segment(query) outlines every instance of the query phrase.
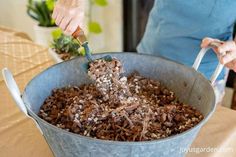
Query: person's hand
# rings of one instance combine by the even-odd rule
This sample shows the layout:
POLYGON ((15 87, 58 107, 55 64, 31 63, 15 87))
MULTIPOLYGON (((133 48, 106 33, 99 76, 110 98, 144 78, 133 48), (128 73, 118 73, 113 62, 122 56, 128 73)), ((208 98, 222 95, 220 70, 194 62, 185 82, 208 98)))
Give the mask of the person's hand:
POLYGON ((82 27, 83 29, 84 13, 84 0, 58 0, 53 11, 52 17, 55 19, 55 23, 63 30, 65 34, 70 35, 72 35, 75 31, 78 26, 82 27))
POLYGON ((207 37, 202 40, 201 47, 204 48, 211 45, 211 43, 215 42, 220 43, 220 45, 216 47, 213 48, 218 57, 219 60, 221 64, 225 65, 226 67, 235 71, 236 73, 236 45, 235 41, 226 41, 226 42, 218 40, 219 39, 215 39, 209 38, 207 37))

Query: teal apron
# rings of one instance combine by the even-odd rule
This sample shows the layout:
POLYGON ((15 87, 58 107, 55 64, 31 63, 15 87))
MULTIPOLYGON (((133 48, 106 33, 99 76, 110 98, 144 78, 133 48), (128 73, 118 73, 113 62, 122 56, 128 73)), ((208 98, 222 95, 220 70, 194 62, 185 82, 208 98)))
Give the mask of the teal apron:
MULTIPOLYGON (((201 40, 206 37, 216 38, 225 41, 232 40, 233 27, 236 20, 236 0, 155 0, 154 6, 150 13, 145 33, 137 48, 138 52, 155 55, 167 58, 191 67, 200 49, 201 40)), ((200 66, 200 71, 209 79, 218 64, 218 59, 213 51, 208 51, 200 66)), ((224 69, 218 78, 218 80, 223 79, 226 71, 224 69)))

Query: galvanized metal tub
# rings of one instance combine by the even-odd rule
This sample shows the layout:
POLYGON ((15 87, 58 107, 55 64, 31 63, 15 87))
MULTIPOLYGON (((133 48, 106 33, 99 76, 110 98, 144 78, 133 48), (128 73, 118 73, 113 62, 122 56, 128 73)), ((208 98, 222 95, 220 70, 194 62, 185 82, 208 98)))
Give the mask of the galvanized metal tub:
MULTIPOLYGON (((83 157, 158 157, 164 156, 167 157, 171 156, 176 157, 184 156, 187 148, 190 146, 202 126, 209 118, 212 114, 215 108, 215 96, 214 91, 209 81, 204 76, 193 69, 185 66, 165 59, 152 56, 132 53, 108 53, 102 54, 94 55, 95 58, 99 58, 105 55, 109 54, 113 57, 115 57, 122 61, 127 75, 135 70, 144 76, 159 80, 169 88, 174 91, 180 100, 193 106, 202 112, 205 117, 199 124, 191 129, 180 134, 169 137, 163 139, 145 142, 124 142, 100 140, 71 133, 56 127, 50 124, 37 116, 37 114, 43 102, 50 94, 52 89, 72 85, 79 85, 90 82, 90 79, 82 69, 81 64, 86 62, 86 58, 76 58, 72 60, 57 64, 49 68, 38 75, 29 82, 25 89, 21 99, 19 91, 10 72, 6 69, 3 70, 4 77, 7 85, 11 92, 11 93, 17 104, 23 112, 35 121, 53 152, 56 157, 72 157, 76 156, 83 157)), ((197 68, 199 59, 195 63, 195 68, 197 68)))

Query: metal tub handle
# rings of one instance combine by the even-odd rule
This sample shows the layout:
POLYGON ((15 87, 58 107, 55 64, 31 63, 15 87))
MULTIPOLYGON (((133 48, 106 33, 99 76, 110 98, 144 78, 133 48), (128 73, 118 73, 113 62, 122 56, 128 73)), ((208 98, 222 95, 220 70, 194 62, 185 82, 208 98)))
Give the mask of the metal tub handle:
MULTIPOLYGON (((197 58, 196 58, 192 67, 197 71, 202 60, 207 51, 212 48, 215 48, 221 45, 223 43, 221 42, 213 42, 209 45, 210 46, 206 48, 202 48, 198 54, 197 58)), ((216 69, 212 75, 210 79, 211 84, 213 85, 215 82, 217 78, 221 72, 224 66, 223 64, 219 63, 216 68, 216 69)), ((224 55, 226 53, 223 53, 220 55, 224 55)))
POLYGON ((36 120, 31 117, 28 113, 27 109, 21 97, 20 91, 16 83, 16 82, 13 77, 12 73, 7 68, 3 68, 5 69, 2 69, 2 73, 4 80, 5 83, 12 96, 16 103, 16 104, 21 111, 28 117, 33 120, 39 130, 40 130, 41 134, 43 134, 43 133, 36 120))

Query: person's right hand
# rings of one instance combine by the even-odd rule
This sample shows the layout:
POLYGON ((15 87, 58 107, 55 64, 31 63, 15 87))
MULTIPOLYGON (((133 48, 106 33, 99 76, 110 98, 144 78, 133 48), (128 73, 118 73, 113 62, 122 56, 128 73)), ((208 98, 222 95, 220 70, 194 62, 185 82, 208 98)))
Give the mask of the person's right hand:
POLYGON ((71 35, 74 33, 78 26, 82 27, 83 29, 84 13, 84 0, 58 0, 54 8, 52 16, 55 20, 55 23, 63 30, 66 35, 71 35))

